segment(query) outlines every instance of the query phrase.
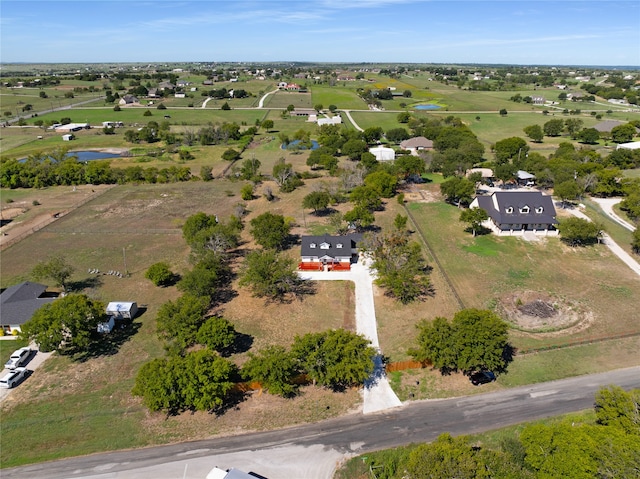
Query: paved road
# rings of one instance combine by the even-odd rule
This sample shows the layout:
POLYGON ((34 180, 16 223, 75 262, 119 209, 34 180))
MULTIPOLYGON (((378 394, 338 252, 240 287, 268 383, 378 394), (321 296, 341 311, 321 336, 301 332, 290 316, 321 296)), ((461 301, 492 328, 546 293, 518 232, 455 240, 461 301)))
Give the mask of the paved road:
POLYGON ((279 430, 128 451, 100 454, 2 470, 2 479, 26 478, 33 479, 108 479, 173 479, 181 477, 185 479, 203 479, 207 471, 214 467, 234 467, 247 471, 252 470, 272 479, 292 477, 331 479, 333 469, 340 458, 410 443, 433 441, 440 433, 448 431, 455 435, 479 432, 592 407, 595 393, 600 387, 616 384, 626 389, 640 388, 640 366, 610 372, 527 386, 461 398, 419 401, 408 404, 403 408, 372 415, 354 414, 317 423, 279 430), (302 471, 322 470, 324 474, 292 475, 291 471, 302 471))
MULTIPOLYGON (((38 350, 36 345, 33 342, 30 346, 32 350, 34 350, 29 361, 25 366, 31 373, 30 375, 39 367, 51 356, 52 352, 45 353, 38 350)), ((6 400, 10 395, 13 389, 0 389, 0 403, 6 400)), ((4 375, 8 371, 5 369, 4 371, 0 371, 0 374, 4 375)), ((25 381, 29 380, 28 376, 25 381)), ((16 386, 20 388, 20 385, 16 386)))

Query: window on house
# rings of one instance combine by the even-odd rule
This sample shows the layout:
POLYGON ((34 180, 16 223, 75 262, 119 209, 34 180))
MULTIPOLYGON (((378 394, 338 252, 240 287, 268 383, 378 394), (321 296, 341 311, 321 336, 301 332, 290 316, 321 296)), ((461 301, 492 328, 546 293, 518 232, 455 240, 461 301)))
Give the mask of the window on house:
POLYGON ((320 245, 320 249, 328 249, 330 248, 330 244, 325 242, 320 245))
POLYGON ((513 208, 512 206, 508 206, 507 208, 506 206, 505 213, 508 214, 512 214, 513 212, 513 208))
POLYGON ((522 207, 519 210, 521 214, 528 214, 530 212, 530 208, 526 205, 522 207))
POLYGON ((341 248, 344 246, 340 243, 337 243, 336 246, 336 248, 341 248))
POLYGON ((535 208, 535 212, 538 214, 544 213, 543 212, 544 208, 541 206, 539 206, 535 208))
POLYGON ((315 243, 311 243, 310 246, 310 248, 316 248, 317 245, 315 243))

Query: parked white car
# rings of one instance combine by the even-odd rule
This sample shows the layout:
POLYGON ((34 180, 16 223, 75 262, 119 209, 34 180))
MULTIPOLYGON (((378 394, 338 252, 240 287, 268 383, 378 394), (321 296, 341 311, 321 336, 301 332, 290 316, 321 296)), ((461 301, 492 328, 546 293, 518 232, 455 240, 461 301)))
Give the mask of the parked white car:
POLYGON ((0 378, 0 388, 8 389, 17 386, 20 382, 26 378, 27 374, 27 369, 23 367, 17 367, 5 375, 4 377, 0 378))
POLYGON ((24 365, 29 358, 31 354, 32 350, 26 346, 15 351, 11 355, 9 360, 5 364, 5 368, 12 370, 16 368, 24 365))

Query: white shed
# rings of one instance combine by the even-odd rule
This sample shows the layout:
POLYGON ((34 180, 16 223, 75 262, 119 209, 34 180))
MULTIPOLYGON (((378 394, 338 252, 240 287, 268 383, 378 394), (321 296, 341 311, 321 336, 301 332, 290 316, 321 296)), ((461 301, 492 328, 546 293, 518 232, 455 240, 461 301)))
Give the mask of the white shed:
POLYGON ((374 154, 374 155, 378 161, 390 161, 395 159, 395 151, 391 148, 385 147, 381 145, 376 147, 368 149, 370 153, 374 154))
POLYGON ((62 135, 62 140, 65 141, 71 141, 73 139, 73 135, 71 134, 64 134, 66 135, 62 135))
POLYGON ((108 318, 110 318, 105 322, 99 323, 97 326, 97 332, 100 333, 110 333, 113 329, 115 325, 115 321, 113 316, 109 316, 108 318))
POLYGON ((138 310, 137 304, 134 302, 109 302, 106 309, 106 314, 116 319, 133 319, 135 316, 138 310))
POLYGON ((640 141, 635 141, 637 142, 622 143, 617 145, 616 149, 629 149, 631 150, 640 149, 640 141))

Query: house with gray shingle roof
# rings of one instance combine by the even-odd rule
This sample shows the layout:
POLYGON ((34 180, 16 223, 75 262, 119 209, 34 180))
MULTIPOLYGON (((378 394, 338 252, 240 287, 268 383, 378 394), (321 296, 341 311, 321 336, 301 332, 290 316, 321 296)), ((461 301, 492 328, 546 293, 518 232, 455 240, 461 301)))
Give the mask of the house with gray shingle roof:
POLYGON ((39 308, 46 304, 53 302, 57 298, 58 293, 46 292, 47 286, 40 284, 27 281, 7 288, 0 294, 0 327, 7 333, 11 333, 15 330, 20 331, 23 324, 28 321, 39 308))
POLYGON ((482 224, 489 228, 495 233, 501 235, 521 235, 527 232, 543 235, 558 235, 556 213, 552 198, 537 191, 497 191, 487 196, 478 196, 470 203, 470 208, 482 208, 488 213, 489 219, 482 224))
POLYGON ((307 262, 328 264, 335 263, 350 263, 356 259, 358 253, 357 244, 361 239, 362 235, 357 233, 353 233, 348 235, 334 236, 326 234, 319 236, 303 236, 301 242, 301 259, 303 263, 307 262))

